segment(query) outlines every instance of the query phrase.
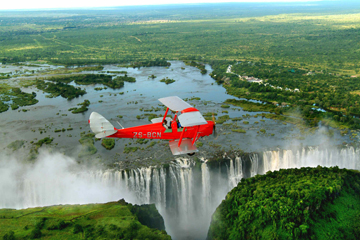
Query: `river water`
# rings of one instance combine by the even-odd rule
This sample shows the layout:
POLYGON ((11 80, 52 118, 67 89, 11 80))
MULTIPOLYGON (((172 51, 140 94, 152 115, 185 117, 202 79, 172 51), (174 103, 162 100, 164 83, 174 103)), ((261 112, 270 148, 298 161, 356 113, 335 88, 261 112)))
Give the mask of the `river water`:
MULTIPOLYGON (((0 127, 2 135, 0 161, 0 192, 0 207, 20 208, 59 204, 75 204, 114 201, 123 198, 132 203, 154 203, 164 217, 167 230, 174 239, 205 239, 210 221, 210 217, 226 194, 233 187, 244 177, 249 177, 282 168, 323 165, 360 169, 358 150, 348 146, 341 150, 332 146, 351 142, 349 136, 341 136, 337 129, 331 137, 326 134, 328 129, 320 128, 312 134, 303 134, 293 125, 262 118, 255 113, 244 112, 240 107, 220 108, 224 101, 235 97, 228 95, 222 86, 218 86, 209 75, 202 75, 198 69, 186 65, 179 61, 172 61, 170 67, 132 68, 121 68, 114 65, 106 65, 101 72, 114 71, 127 71, 128 76, 137 78, 135 83, 126 83, 123 88, 115 90, 108 88, 97 92, 94 88, 103 85, 78 86, 86 89, 87 93, 83 96, 69 101, 63 98, 46 98, 46 94, 32 87, 23 89, 27 92, 36 91, 39 104, 1 113, 0 127), (77 164, 80 148, 80 133, 89 131, 88 118, 92 110, 100 113, 116 126, 118 120, 125 128, 149 123, 147 118, 138 120, 135 116, 145 114, 140 108, 147 109, 159 107, 158 98, 174 95, 184 98, 198 97, 202 99, 188 101, 203 113, 212 112, 222 115, 228 115, 232 118, 243 117, 242 121, 234 122, 230 120, 217 126, 218 137, 211 136, 201 139, 204 144, 194 157, 173 157, 166 141, 160 141, 153 147, 128 154, 122 153, 126 145, 145 147, 130 139, 118 139, 113 150, 107 150, 100 145, 100 141, 95 142, 98 152, 94 155, 81 160, 93 168, 77 164), (30 142, 47 137, 54 137, 53 143, 40 153, 37 163, 28 167, 22 164, 32 146, 30 142), (207 160, 219 149, 228 152, 233 149, 254 152, 244 157, 223 155, 224 161, 216 167, 207 164, 207 160), (75 106, 88 98, 91 103, 87 112, 80 114, 73 114, 67 110, 75 106), (19 139, 27 141, 23 148, 12 154, 6 146, 11 142, 19 139), (174 79, 175 83, 167 85, 158 81, 166 77, 174 79), (234 127, 240 127, 246 130, 245 134, 231 132, 234 127), (74 130, 54 133, 55 129, 70 128, 74 130), (108 164, 115 164, 116 169, 109 169, 108 164), (154 79, 147 78, 153 74, 158 77, 154 79), (265 129, 267 133, 261 133, 259 129, 265 129), (124 166, 132 166, 127 171, 124 166)), ((6 81, 20 81, 17 79, 10 79, 6 81)), ((210 66, 206 66, 207 70, 211 71, 210 66)))
MULTIPOLYGON (((135 116, 145 114, 139 109, 148 109, 159 107, 159 98, 176 95, 182 98, 198 97, 202 100, 190 100, 190 104, 194 105, 203 113, 209 112, 218 114, 218 116, 227 115, 231 118, 242 117, 243 121, 227 121, 224 125, 218 124, 217 129, 218 134, 217 138, 210 136, 200 140, 205 144, 199 149, 201 154, 205 156, 210 152, 222 148, 234 148, 246 151, 260 151, 266 148, 286 148, 293 145, 315 146, 332 143, 339 144, 343 142, 350 142, 349 138, 340 136, 339 131, 335 131, 332 138, 328 138, 321 129, 313 134, 301 135, 299 130, 290 124, 285 125, 281 122, 254 116, 260 113, 246 112, 239 107, 232 106, 226 109, 220 107, 225 100, 236 97, 228 95, 223 87, 216 84, 214 80, 207 74, 202 75, 198 69, 190 66, 186 66, 182 61, 171 61, 171 66, 167 68, 163 67, 137 68, 121 68, 114 65, 105 65, 103 71, 89 72, 87 73, 98 73, 112 71, 127 71, 128 76, 137 78, 135 83, 126 82, 123 88, 114 90, 109 88, 97 91, 93 88, 104 86, 102 85, 78 86, 87 90, 85 95, 71 100, 67 100, 61 97, 51 98, 46 98, 46 94, 32 87, 22 89, 27 92, 36 92, 39 103, 32 106, 23 107, 13 111, 9 110, 0 114, 1 118, 0 126, 3 136, 0 147, 4 149, 11 142, 18 139, 27 140, 26 149, 31 147, 30 141, 36 141, 48 136, 54 138, 53 146, 56 150, 76 158, 81 148, 79 143, 80 133, 89 131, 88 120, 90 113, 94 111, 99 113, 112 122, 115 127, 119 127, 116 121, 120 122, 125 128, 149 123, 147 117, 138 120, 135 116), (76 106, 86 99, 90 100, 91 104, 88 111, 80 114, 72 114, 68 109, 76 106), (168 85, 158 80, 167 77, 177 81, 168 85), (246 134, 234 133, 230 130, 240 127, 246 130, 246 134), (55 133, 55 129, 65 129, 72 128, 73 130, 55 133), (157 76, 154 80, 148 77, 153 74, 157 76), (259 129, 265 129, 266 133, 262 134, 259 129), (29 111, 23 113, 22 108, 29 111), (119 114, 123 118, 117 118, 119 114)), ((102 147, 99 140, 95 144, 99 152, 93 157, 107 163, 113 163, 140 157, 145 157, 153 159, 173 159, 166 141, 160 141, 155 147, 129 154, 122 154, 126 145, 145 147, 130 139, 117 139, 115 148, 109 151, 102 147)), ((18 79, 9 79, 8 82, 20 81, 18 79)), ((208 74, 211 71, 211 67, 207 65, 208 74)), ((155 114, 164 114, 164 111, 159 111, 155 114)), ((124 75, 114 73, 112 75, 124 75)))

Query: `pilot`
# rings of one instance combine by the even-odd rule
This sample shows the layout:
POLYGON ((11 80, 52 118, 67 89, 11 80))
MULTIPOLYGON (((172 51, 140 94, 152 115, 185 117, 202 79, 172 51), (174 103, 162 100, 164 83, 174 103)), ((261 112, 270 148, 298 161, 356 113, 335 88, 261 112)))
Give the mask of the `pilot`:
POLYGON ((167 120, 165 119, 163 123, 163 126, 167 129, 169 129, 169 126, 167 124, 167 120))
POLYGON ((177 126, 178 128, 182 128, 181 124, 180 123, 178 119, 177 122, 177 126))

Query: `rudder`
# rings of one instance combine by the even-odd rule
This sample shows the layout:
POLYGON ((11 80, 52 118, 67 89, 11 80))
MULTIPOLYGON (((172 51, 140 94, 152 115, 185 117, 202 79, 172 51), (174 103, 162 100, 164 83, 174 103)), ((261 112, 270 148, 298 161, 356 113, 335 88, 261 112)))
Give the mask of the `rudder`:
POLYGON ((109 136, 117 132, 116 128, 106 119, 101 115, 96 112, 92 112, 89 118, 89 122, 91 130, 96 134, 95 137, 98 138, 103 138, 107 136, 109 136))

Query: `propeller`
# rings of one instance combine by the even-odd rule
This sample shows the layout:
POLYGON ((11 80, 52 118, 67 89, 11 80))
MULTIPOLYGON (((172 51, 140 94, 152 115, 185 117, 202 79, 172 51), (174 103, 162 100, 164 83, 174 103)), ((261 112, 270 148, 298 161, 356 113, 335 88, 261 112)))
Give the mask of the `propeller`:
POLYGON ((216 127, 216 123, 214 113, 212 113, 212 120, 214 124, 213 127, 213 134, 216 139, 217 136, 216 127))

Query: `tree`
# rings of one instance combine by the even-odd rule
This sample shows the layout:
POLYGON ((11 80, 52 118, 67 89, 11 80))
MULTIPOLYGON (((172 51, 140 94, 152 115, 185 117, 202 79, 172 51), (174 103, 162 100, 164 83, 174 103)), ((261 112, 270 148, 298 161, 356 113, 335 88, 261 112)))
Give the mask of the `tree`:
POLYGON ((3 240, 15 240, 14 232, 12 231, 10 231, 3 236, 3 240))

